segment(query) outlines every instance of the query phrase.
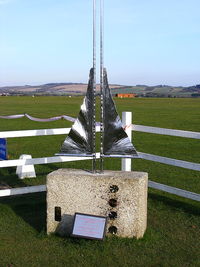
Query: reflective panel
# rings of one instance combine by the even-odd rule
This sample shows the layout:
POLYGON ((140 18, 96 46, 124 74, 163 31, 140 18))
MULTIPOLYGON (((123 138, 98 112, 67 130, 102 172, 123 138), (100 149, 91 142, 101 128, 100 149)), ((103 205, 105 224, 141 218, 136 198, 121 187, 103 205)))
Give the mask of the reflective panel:
POLYGON ((126 133, 123 128, 121 120, 116 110, 116 108, 113 100, 111 94, 108 82, 106 69, 104 69, 104 77, 103 100, 103 104, 104 114, 103 118, 104 130, 103 151, 103 155, 112 157, 112 156, 116 157, 117 156, 133 157, 137 157, 137 153, 127 134, 126 133))
POLYGON ((86 95, 82 104, 80 112, 77 119, 76 120, 71 129, 61 148, 60 153, 59 153, 55 155, 59 155, 82 156, 91 155, 94 153, 93 148, 93 113, 94 105, 93 107, 94 97, 93 87, 94 79, 94 72, 93 67, 90 71, 90 76, 86 95))

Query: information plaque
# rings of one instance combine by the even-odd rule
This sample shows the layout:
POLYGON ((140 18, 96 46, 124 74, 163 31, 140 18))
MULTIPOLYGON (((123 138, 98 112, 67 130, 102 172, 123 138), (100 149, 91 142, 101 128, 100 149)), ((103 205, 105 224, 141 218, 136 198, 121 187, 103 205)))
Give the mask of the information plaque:
POLYGON ((5 138, 0 138, 0 160, 7 160, 7 143, 5 138))
POLYGON ((71 236, 75 237, 90 239, 103 240, 105 236, 106 222, 107 224, 107 217, 93 215, 80 213, 75 213, 74 220, 73 228, 71 236))

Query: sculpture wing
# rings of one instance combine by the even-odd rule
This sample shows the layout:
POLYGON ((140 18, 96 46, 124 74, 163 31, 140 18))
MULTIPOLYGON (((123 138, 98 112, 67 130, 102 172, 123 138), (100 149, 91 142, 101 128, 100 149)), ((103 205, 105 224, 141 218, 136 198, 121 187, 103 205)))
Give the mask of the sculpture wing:
POLYGON ((94 95, 93 90, 94 76, 94 72, 93 67, 90 71, 90 76, 86 95, 81 106, 81 109, 77 118, 72 126, 71 130, 70 130, 69 134, 62 145, 61 148, 60 152, 55 155, 61 155, 84 156, 90 156, 94 153, 93 148, 93 107, 94 95))
POLYGON ((115 104, 112 98, 112 97, 108 83, 107 74, 106 69, 104 69, 104 83, 103 94, 104 104, 103 102, 104 110, 103 122, 104 126, 103 151, 104 156, 115 157, 119 156, 126 157, 138 157, 135 149, 124 129, 120 118, 116 110, 115 104))

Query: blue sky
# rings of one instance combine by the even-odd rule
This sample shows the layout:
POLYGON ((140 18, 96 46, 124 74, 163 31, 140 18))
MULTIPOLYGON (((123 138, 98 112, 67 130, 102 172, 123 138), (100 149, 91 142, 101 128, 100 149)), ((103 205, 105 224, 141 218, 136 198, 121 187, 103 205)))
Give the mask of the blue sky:
MULTIPOLYGON (((168 0, 164 1, 158 0, 105 0, 105 65, 108 71, 109 82, 128 85, 144 84, 153 85, 159 84, 180 85, 186 86, 200 83, 200 0, 168 0)), ((89 70, 92 65, 92 0, 0 0, 0 86, 9 85, 40 84, 54 82, 87 82, 89 70)))

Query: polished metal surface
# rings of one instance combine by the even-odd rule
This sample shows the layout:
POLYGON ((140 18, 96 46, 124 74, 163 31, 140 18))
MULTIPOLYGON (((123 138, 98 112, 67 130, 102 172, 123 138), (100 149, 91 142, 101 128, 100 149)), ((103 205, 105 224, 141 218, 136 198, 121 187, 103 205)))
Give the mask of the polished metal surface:
POLYGON ((60 156, 75 157, 90 157, 90 158, 94 155, 90 154, 92 155, 88 154, 82 154, 84 153, 80 154, 76 154, 62 153, 56 153, 55 156, 60 156))
POLYGON ((92 170, 94 174, 96 171, 96 0, 93 0, 93 76, 94 74, 93 81, 93 86, 92 91, 93 97, 93 110, 91 115, 93 116, 92 134, 93 136, 93 153, 92 170))
POLYGON ((104 1, 102 0, 100 0, 100 114, 101 112, 100 117, 101 117, 100 122, 100 172, 103 172, 104 166, 104 161, 103 157, 104 151, 103 152, 104 133, 104 95, 104 76, 103 72, 104 66, 104 42, 103 44, 104 38, 104 1))
POLYGON ((93 152, 94 147, 93 130, 93 126, 94 122, 93 118, 94 98, 93 90, 94 82, 94 71, 93 67, 90 71, 90 75, 87 92, 80 110, 78 117, 72 127, 69 133, 62 146, 60 151, 61 152, 56 155, 73 155, 82 156, 89 155, 94 156, 94 150, 93 152))
POLYGON ((108 156, 112 157, 115 156, 115 157, 120 155, 120 157, 126 156, 131 157, 137 157, 137 153, 124 129, 123 128, 121 120, 116 110, 115 104, 112 98, 108 82, 106 69, 104 69, 104 86, 103 95, 104 103, 103 101, 104 119, 103 121, 104 127, 103 152, 104 156, 108 156))

